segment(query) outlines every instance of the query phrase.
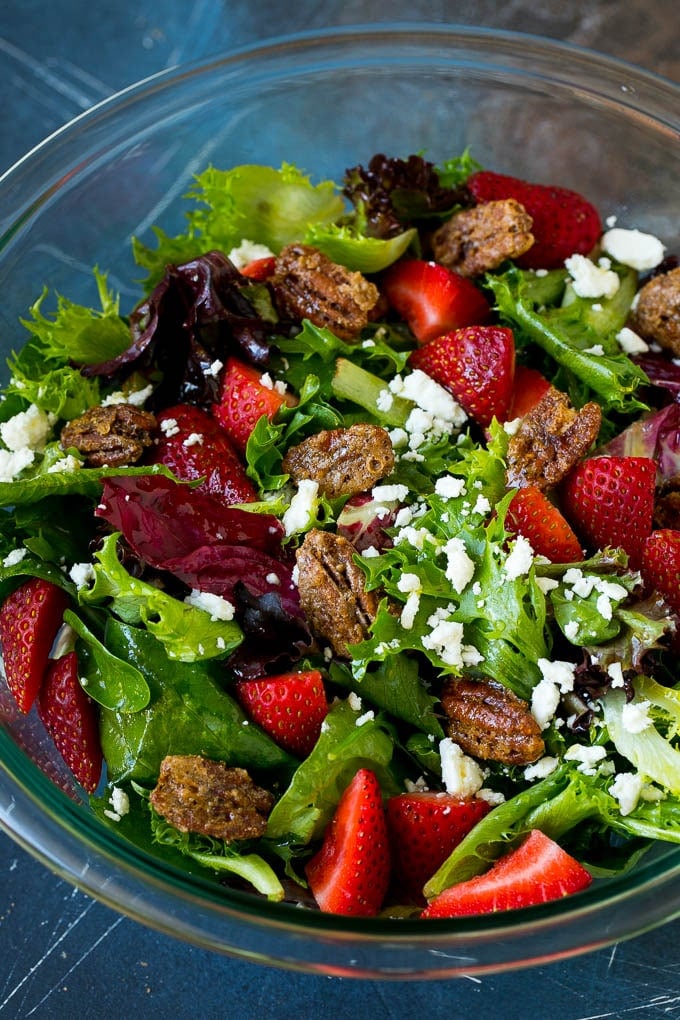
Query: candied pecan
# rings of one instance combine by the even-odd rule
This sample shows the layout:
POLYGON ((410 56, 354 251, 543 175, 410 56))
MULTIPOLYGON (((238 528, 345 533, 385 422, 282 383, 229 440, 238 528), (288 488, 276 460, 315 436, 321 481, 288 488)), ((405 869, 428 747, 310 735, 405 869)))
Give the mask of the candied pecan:
POLYGON ((441 697, 442 706, 447 717, 444 726, 446 732, 466 753, 483 760, 497 761, 507 765, 526 764, 536 761, 544 752, 544 743, 538 723, 531 714, 528 704, 498 682, 491 680, 476 680, 462 678, 449 681, 445 684, 441 697))
POLYGON ((655 498, 653 520, 655 528, 680 530, 680 481, 676 478, 662 488, 655 498))
POLYGON ((343 340, 354 340, 368 322, 370 313, 379 299, 379 290, 360 273, 351 271, 333 262, 325 254, 310 246, 299 244, 291 244, 284 248, 277 258, 275 271, 270 280, 279 313, 284 317, 299 321, 306 318, 319 327, 326 327, 343 340))
POLYGON ((532 485, 544 490, 556 485, 585 454, 597 438, 601 422, 601 410, 598 404, 590 401, 577 411, 571 404, 566 394, 551 386, 540 401, 523 418, 519 428, 508 444, 506 480, 509 487, 521 487, 532 485))
POLYGON ((274 798, 270 792, 257 786, 245 770, 196 755, 169 755, 161 763, 158 782, 149 800, 156 811, 179 831, 200 833, 228 841, 257 838, 264 834, 274 798))
POLYGON ((311 630, 318 639, 326 641, 336 655, 346 658, 350 657, 348 646, 363 640, 368 636, 368 630, 377 613, 379 598, 375 591, 366 591, 364 574, 354 561, 355 549, 349 541, 338 535, 316 529, 308 533, 296 554, 300 602, 311 630))
POLYGON ((377 482, 391 473, 394 465, 394 452, 388 433, 384 428, 366 423, 359 423, 346 428, 324 430, 309 437, 288 450, 283 460, 283 469, 296 483, 306 478, 318 482, 320 491, 330 498, 342 495, 353 495, 371 488, 377 482))
POLYGON ((487 202, 456 213, 436 231, 432 238, 433 255, 436 261, 467 277, 476 276, 497 267, 508 258, 516 258, 525 253, 534 243, 534 237, 531 231, 533 220, 524 207, 513 198, 487 202))
POLYGON ((639 292, 632 320, 632 328, 648 340, 655 341, 662 347, 668 350, 675 356, 680 356, 680 266, 667 272, 655 276, 644 285, 639 292))
POLYGON ((63 449, 75 448, 85 456, 87 464, 94 467, 128 465, 139 460, 145 450, 153 441, 152 433, 157 429, 156 416, 133 405, 123 403, 106 406, 96 406, 89 409, 81 416, 70 421, 62 429, 60 438, 63 449))

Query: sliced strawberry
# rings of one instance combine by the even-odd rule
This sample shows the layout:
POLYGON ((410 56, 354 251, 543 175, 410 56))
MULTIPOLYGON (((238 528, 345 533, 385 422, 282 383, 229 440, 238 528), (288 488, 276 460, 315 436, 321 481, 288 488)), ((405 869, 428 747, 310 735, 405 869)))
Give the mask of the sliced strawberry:
POLYGON ((501 422, 506 420, 511 403, 513 390, 515 353, 514 335, 508 327, 476 325, 448 332, 411 353, 409 360, 411 367, 420 369, 452 393, 470 417, 482 426, 487 427, 495 416, 501 422))
POLYGON ((572 469, 563 482, 561 490, 563 512, 581 539, 592 548, 620 547, 627 553, 631 569, 639 569, 644 545, 652 527, 656 481, 656 465, 652 459, 643 457, 593 457, 579 463, 572 469))
POLYGON ((562 267, 566 258, 575 253, 586 255, 591 251, 602 233, 601 219, 594 206, 578 193, 563 187, 531 183, 514 177, 489 171, 479 171, 467 179, 467 187, 478 203, 513 198, 524 207, 533 220, 532 231, 535 241, 531 248, 516 261, 521 267, 534 269, 562 267))
POLYGON ((659 529, 652 532, 647 538, 643 549, 641 570, 644 584, 662 594, 675 613, 680 614, 680 531, 673 529, 659 529))
POLYGON ((489 804, 481 799, 462 799, 446 793, 432 792, 402 793, 388 800, 386 811, 392 862, 392 882, 400 902, 422 905, 425 901, 422 892, 425 883, 436 871, 462 839, 489 810, 489 804))
POLYGON ((103 760, 99 736, 98 717, 95 704, 82 689, 78 677, 78 662, 76 653, 72 651, 57 660, 52 660, 47 670, 37 701, 38 713, 61 755, 76 779, 87 792, 92 793, 97 787, 101 773, 103 760))
POLYGON ((508 531, 522 536, 528 540, 537 555, 544 556, 555 563, 568 563, 583 559, 583 551, 575 533, 560 511, 541 490, 533 486, 528 486, 518 490, 511 502, 506 515, 505 524, 508 531))
POLYGON ((453 329, 484 322, 490 317, 490 307, 484 295, 472 281, 437 263, 414 259, 406 259, 391 265, 382 278, 382 290, 390 305, 406 322, 419 343, 423 344, 453 329))
POLYGON ((39 578, 31 578, 9 595, 0 608, 0 641, 8 686, 20 710, 26 714, 33 704, 42 683, 52 645, 63 620, 63 614, 69 602, 66 592, 58 586, 39 578))
POLYGON ((261 371, 233 357, 227 360, 222 379, 219 403, 213 407, 212 412, 233 443, 240 451, 244 452, 249 437, 259 419, 264 414, 271 421, 283 405, 293 406, 297 399, 291 394, 279 392, 261 371))
POLYGON ((252 719, 283 748, 301 757, 307 757, 318 739, 323 721, 328 711, 328 706, 321 674, 315 670, 283 674, 255 680, 244 680, 236 683, 237 698, 252 719))
POLYGON ((551 387, 551 383, 535 368, 521 364, 515 365, 514 385, 511 405, 508 415, 508 420, 512 421, 525 415, 536 406, 551 387))
POLYGON ((480 914, 526 907, 561 898, 587 888, 592 883, 592 876, 583 866, 551 839, 539 830, 532 830, 523 843, 497 862, 485 873, 451 887, 436 897, 422 913, 421 918, 442 918, 480 914))
POLYGON ((238 453, 224 430, 214 417, 200 408, 189 404, 178 404, 159 413, 157 417, 160 428, 160 437, 150 456, 151 462, 165 464, 180 480, 191 481, 203 479, 195 490, 220 497, 225 504, 252 502, 258 498, 257 489, 248 476, 238 453))
POLYGON ((276 264, 276 256, 266 256, 264 257, 255 259, 241 269, 241 274, 258 282, 262 282, 269 278, 274 273, 276 264))
POLYGON ((369 548, 374 548, 380 550, 391 547, 393 543, 386 530, 394 525, 399 505, 397 500, 387 502, 376 499, 369 493, 359 493, 347 500, 337 519, 337 533, 352 543, 357 551, 362 552, 369 548))
POLYGON ((390 875, 389 840, 380 787, 375 774, 367 769, 360 769, 343 793, 331 822, 327 828, 321 848, 305 867, 310 888, 320 909, 325 912, 347 915, 370 916, 378 913, 386 893, 390 875))

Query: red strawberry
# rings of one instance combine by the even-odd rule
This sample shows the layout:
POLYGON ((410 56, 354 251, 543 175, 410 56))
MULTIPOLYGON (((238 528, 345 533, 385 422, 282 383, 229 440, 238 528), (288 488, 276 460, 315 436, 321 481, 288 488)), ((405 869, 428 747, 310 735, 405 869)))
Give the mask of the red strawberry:
POLYGON ((436 897, 422 913, 422 918, 443 918, 471 915, 526 907, 561 898, 586 888, 592 883, 592 877, 587 870, 556 843, 539 830, 532 830, 523 843, 493 865, 487 872, 451 887, 436 897))
POLYGON ((245 680, 237 682, 235 690, 239 701, 254 721, 285 749, 301 757, 305 757, 310 753, 318 738, 323 721, 328 711, 328 706, 321 675, 317 670, 269 676, 256 680, 245 680))
POLYGON ((505 422, 511 404, 513 389, 515 350, 513 332, 507 327, 477 325, 455 330, 431 341, 411 354, 409 360, 411 367, 420 369, 452 393, 463 408, 478 424, 485 427, 489 425, 493 417, 505 422))
POLYGON ((631 456, 615 457, 593 457, 579 463, 570 472, 562 484, 562 509, 578 535, 593 548, 620 547, 627 553, 631 569, 639 569, 645 540, 651 532, 656 482, 656 464, 651 458, 631 456))
POLYGON ((39 715, 59 752, 77 780, 87 792, 92 793, 97 787, 101 773, 103 759, 99 735, 98 717, 95 704, 83 690, 78 678, 78 661, 76 653, 72 651, 58 659, 50 661, 38 698, 37 706, 39 715))
POLYGON ((525 415, 536 406, 551 387, 551 383, 536 369, 522 364, 517 364, 515 368, 514 385, 511 405, 508 415, 508 420, 512 421, 525 415))
POLYGON ((261 371, 233 357, 228 359, 222 379, 220 401, 212 410, 213 415, 224 429, 235 446, 244 453, 249 436, 259 419, 264 414, 271 421, 283 405, 292 406, 296 401, 292 394, 281 393, 272 386, 262 382, 263 375, 261 371))
POLYGON ((472 281, 437 263, 414 259, 406 259, 392 265, 383 276, 382 289, 389 303, 406 322, 419 343, 423 344, 453 329, 486 321, 490 313, 490 307, 484 295, 472 281))
POLYGON ((268 256, 255 259, 241 269, 241 274, 258 282, 262 282, 269 278, 275 271, 276 261, 275 256, 268 256))
POLYGON ((63 620, 63 614, 69 603, 68 597, 64 590, 54 584, 38 578, 31 578, 9 595, 0 608, 0 637, 6 678, 10 690, 20 710, 26 714, 33 704, 42 683, 52 645, 63 620))
POLYGON ((225 504, 252 502, 258 498, 257 489, 248 476, 238 454, 224 430, 212 416, 198 407, 188 404, 178 404, 159 413, 157 417, 160 428, 160 437, 151 454, 151 462, 165 464, 180 480, 191 481, 203 479, 195 490, 220 497, 225 504))
POLYGON ((568 563, 583 559, 583 550, 573 530, 560 511, 539 489, 533 486, 528 486, 518 490, 509 506, 505 520, 506 529, 527 539, 537 555, 545 556, 554 563, 568 563))
POLYGON ((574 253, 586 255, 592 250, 602 232, 600 216, 594 206, 578 193, 562 187, 530 183, 514 177, 489 171, 479 171, 467 179, 467 187, 479 204, 496 200, 514 198, 524 207, 533 220, 532 232, 536 243, 516 262, 525 268, 557 268, 563 266, 564 260, 574 253))
POLYGON ((649 535, 644 545, 641 569, 643 579, 646 585, 662 594, 674 612, 680 615, 680 530, 670 529, 658 529, 649 535))
POLYGON ((489 810, 489 804, 481 799, 464 800, 445 793, 431 792, 402 793, 389 799, 386 810, 392 861, 392 880, 400 902, 424 904, 423 886, 446 859, 458 843, 489 810))
POLYGON ((310 888, 321 911, 346 915, 371 916, 378 913, 386 893, 390 875, 389 842, 380 786, 374 773, 367 769, 360 769, 343 793, 331 822, 327 828, 321 848, 305 867, 310 888))

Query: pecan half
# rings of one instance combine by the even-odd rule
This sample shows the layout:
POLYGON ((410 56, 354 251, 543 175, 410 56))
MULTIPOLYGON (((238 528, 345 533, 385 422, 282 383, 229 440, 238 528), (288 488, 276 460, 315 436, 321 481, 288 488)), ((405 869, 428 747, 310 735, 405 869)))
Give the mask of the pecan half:
POLYGON ((343 340, 354 340, 368 322, 369 316, 379 299, 379 290, 360 273, 351 271, 333 262, 319 250, 307 245, 292 244, 285 247, 277 257, 275 271, 270 280, 278 310, 282 317, 298 321, 308 319, 317 326, 328 328, 343 340))
POLYGON ((579 410, 574 409, 566 395, 552 386, 535 407, 524 416, 517 431, 508 444, 506 479, 508 487, 521 487, 533 485, 543 490, 554 487, 587 452, 597 437, 601 422, 601 410, 598 404, 590 401, 579 410))
POLYGON ((364 574, 354 561, 356 551, 349 541, 335 534, 315 529, 308 533, 296 554, 300 602, 311 630, 317 638, 326 642, 338 657, 350 658, 349 645, 362 641, 368 636, 368 630, 377 613, 380 598, 375 591, 366 591, 364 574))
POLYGON ((257 786, 244 769, 228 767, 225 763, 194 755, 171 755, 165 757, 161 764, 158 782, 150 797, 150 801, 155 810, 176 828, 184 832, 197 832, 227 841, 256 838, 264 834, 274 798, 270 792, 257 786))
POLYGON ((516 258, 525 253, 534 243, 534 237, 531 231, 533 220, 524 207, 513 198, 484 203, 456 213, 436 231, 432 238, 432 247, 435 260, 467 277, 476 276, 497 267, 508 258, 516 258))
POLYGON ((352 495, 365 491, 390 474, 394 466, 394 453, 390 438, 385 428, 365 423, 359 423, 349 427, 322 431, 309 437, 287 451, 282 464, 284 472, 288 473, 295 482, 308 479, 318 482, 320 491, 331 498, 342 495, 352 495))
POLYGON ((87 464, 95 467, 128 465, 140 459, 146 447, 151 446, 157 425, 155 416, 133 405, 124 403, 105 406, 96 406, 89 409, 81 416, 68 422, 61 431, 60 439, 63 449, 74 447, 85 456, 87 464))
POLYGON ((669 350, 674 356, 680 356, 680 266, 667 272, 657 275, 644 285, 639 292, 632 321, 632 328, 649 340, 655 341, 662 347, 669 350))
POLYGON ((445 684, 441 697, 442 705, 447 718, 443 726, 446 732, 466 753, 483 760, 497 761, 507 765, 528 764, 537 760, 544 752, 544 743, 539 726, 530 711, 528 704, 502 685, 492 680, 474 680, 462 678, 449 681, 445 684))

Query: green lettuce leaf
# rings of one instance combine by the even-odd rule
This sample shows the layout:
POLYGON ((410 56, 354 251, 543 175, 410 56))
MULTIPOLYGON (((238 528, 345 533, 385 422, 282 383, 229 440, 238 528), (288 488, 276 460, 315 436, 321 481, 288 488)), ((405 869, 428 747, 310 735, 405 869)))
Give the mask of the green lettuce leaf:
POLYGON ((385 269, 403 255, 417 236, 416 229, 410 229, 388 239, 369 237, 359 233, 350 225, 331 224, 327 225, 311 224, 304 235, 304 242, 322 251, 331 260, 352 270, 367 274, 377 273, 385 269))
POLYGON ((348 702, 338 702, 328 713, 320 736, 313 750, 298 768, 289 787, 275 806, 269 818, 266 836, 270 840, 284 839, 305 845, 322 835, 331 818, 344 790, 360 768, 368 768, 375 772, 385 795, 398 792, 399 787, 390 770, 394 747, 392 739, 377 719, 368 719, 357 726, 361 713, 351 708, 348 702))
POLYGON ((116 532, 106 537, 96 554, 95 581, 92 587, 79 590, 79 600, 87 605, 99 605, 106 603, 111 611, 123 621, 132 624, 143 624, 164 646, 169 658, 189 662, 224 656, 240 644, 243 635, 240 627, 236 621, 213 620, 208 612, 174 598, 153 585, 132 577, 121 564, 117 555, 117 543, 120 535, 116 532))
POLYGON ((182 662, 169 658, 162 644, 148 631, 122 623, 109 616, 104 637, 104 644, 116 658, 128 662, 140 672, 149 686, 151 697, 148 707, 133 713, 102 709, 100 726, 102 745, 110 778, 114 782, 133 779, 143 783, 156 780, 162 759, 168 754, 198 754, 272 776, 277 781, 286 783, 298 763, 246 717, 239 705, 222 687, 223 675, 215 662, 182 662))

